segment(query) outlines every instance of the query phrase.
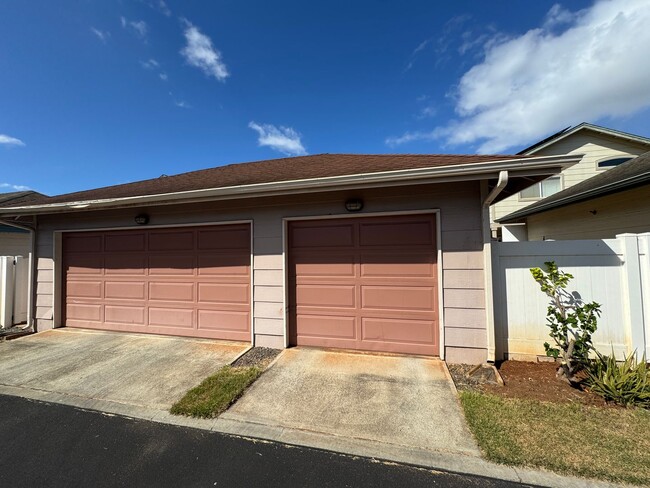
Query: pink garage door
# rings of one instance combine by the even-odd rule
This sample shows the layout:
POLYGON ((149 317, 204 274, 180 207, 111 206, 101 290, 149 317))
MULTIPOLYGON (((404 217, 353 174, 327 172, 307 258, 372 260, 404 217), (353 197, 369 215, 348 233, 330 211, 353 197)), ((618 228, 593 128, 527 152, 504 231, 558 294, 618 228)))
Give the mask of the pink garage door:
POLYGON ((65 325, 73 327, 235 340, 250 341, 250 226, 246 224, 231 225, 99 232, 65 233, 63 237, 63 257, 65 273, 65 325))
POLYGON ((432 355, 438 355, 438 325, 435 215, 428 214, 409 216, 358 218, 293 222, 289 224, 290 338, 292 344, 299 345, 432 355))

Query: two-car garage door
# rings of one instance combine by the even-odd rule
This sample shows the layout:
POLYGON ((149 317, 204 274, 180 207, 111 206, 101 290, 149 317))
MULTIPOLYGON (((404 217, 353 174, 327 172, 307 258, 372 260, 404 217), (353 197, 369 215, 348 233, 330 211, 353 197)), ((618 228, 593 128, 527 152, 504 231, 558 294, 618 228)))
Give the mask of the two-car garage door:
POLYGON ((65 233, 63 239, 65 318, 66 326, 147 333, 251 341, 250 224, 95 232, 65 233))

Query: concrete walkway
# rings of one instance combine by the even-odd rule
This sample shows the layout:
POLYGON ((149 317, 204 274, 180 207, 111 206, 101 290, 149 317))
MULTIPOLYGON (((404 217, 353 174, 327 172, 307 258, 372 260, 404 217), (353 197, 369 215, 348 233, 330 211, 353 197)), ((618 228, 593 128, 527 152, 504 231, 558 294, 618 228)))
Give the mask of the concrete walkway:
POLYGON ((158 410, 166 410, 189 389, 224 365, 229 363, 249 347, 245 344, 219 341, 136 334, 80 330, 63 328, 40 333, 15 340, 0 343, 0 389, 7 393, 23 396, 31 391, 59 395, 61 403, 78 404, 80 400, 88 409, 95 405, 101 409, 106 402, 143 407, 158 410))

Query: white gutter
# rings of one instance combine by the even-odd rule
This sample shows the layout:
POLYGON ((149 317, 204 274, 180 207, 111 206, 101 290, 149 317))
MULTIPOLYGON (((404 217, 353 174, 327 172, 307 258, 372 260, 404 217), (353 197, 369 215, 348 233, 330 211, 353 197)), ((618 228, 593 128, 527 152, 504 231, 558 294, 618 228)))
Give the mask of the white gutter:
POLYGON ((483 203, 483 208, 488 208, 491 204, 497 197, 507 185, 509 178, 509 174, 507 170, 502 170, 499 174, 498 180, 496 185, 488 195, 483 203))
POLYGON ((476 176, 489 177, 491 173, 508 169, 511 173, 521 170, 547 169, 551 167, 568 167, 580 161, 581 157, 561 155, 530 158, 523 158, 440 167, 411 169, 318 178, 194 190, 150 195, 77 201, 37 205, 32 205, 0 209, 0 214, 14 215, 19 214, 45 213, 49 211, 64 211, 78 209, 91 209, 122 205, 140 205, 150 203, 206 198, 217 199, 280 195, 290 192, 307 191, 323 191, 350 186, 377 184, 382 185, 402 182, 453 177, 462 177, 474 180, 476 176))
POLYGON ((27 303, 27 325, 34 331, 36 331, 34 317, 34 307, 35 303, 34 296, 34 285, 36 257, 36 231, 35 227, 31 227, 26 225, 18 224, 14 222, 0 219, 0 224, 2 224, 28 231, 30 232, 31 248, 29 256, 29 269, 27 303))

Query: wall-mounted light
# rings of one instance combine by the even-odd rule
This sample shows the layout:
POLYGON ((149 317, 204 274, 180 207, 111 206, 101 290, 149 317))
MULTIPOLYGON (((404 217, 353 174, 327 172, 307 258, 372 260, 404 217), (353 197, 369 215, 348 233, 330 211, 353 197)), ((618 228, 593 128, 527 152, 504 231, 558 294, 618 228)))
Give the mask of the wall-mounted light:
POLYGON ((352 212, 357 212, 362 210, 364 205, 363 200, 354 198, 352 199, 348 199, 345 203, 345 207, 347 211, 352 212))
POLYGON ((136 216, 135 217, 135 223, 139 225, 144 225, 148 224, 149 220, 149 216, 146 214, 140 214, 136 216))

